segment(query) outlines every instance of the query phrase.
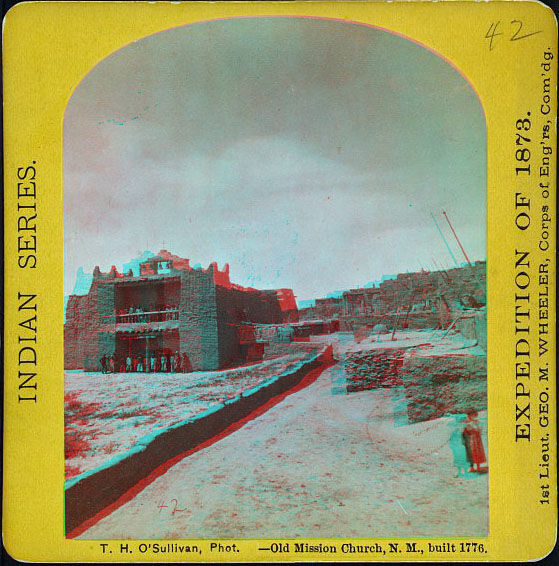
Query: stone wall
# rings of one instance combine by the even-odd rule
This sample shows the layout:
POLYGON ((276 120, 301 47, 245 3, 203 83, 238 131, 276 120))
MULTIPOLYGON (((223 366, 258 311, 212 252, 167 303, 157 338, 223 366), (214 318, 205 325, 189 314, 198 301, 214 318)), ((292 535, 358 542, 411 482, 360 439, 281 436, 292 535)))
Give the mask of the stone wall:
POLYGON ((487 409, 487 358, 485 352, 479 347, 453 352, 438 353, 430 349, 412 347, 407 349, 387 348, 377 348, 355 352, 347 352, 340 357, 340 363, 344 371, 333 387, 333 393, 347 393, 382 388, 403 388, 404 412, 409 423, 425 421, 453 414, 466 414, 472 410, 479 411, 487 409))
POLYGON ((375 314, 358 316, 344 317, 343 322, 343 329, 354 331, 364 326, 370 327, 371 335, 373 332, 373 328, 378 324, 384 324, 390 333, 396 325, 396 330, 402 330, 404 327, 411 330, 416 330, 428 328, 433 328, 442 323, 443 328, 452 321, 453 313, 445 311, 440 312, 410 312, 406 317, 406 313, 401 313, 399 316, 394 314, 387 315, 375 314))
POLYGON ((403 305, 407 305, 411 302, 419 304, 425 301, 432 303, 442 293, 451 305, 459 302, 461 295, 473 295, 485 305, 486 283, 486 261, 481 261, 469 266, 464 266, 443 271, 425 271, 399 274, 396 278, 383 281, 379 286, 380 300, 384 309, 393 310, 403 305))
POLYGON ((114 337, 110 340, 100 340, 100 333, 103 329, 102 320, 103 315, 112 313, 114 306, 114 300, 113 285, 106 285, 94 280, 88 295, 82 296, 71 295, 68 300, 66 315, 67 322, 64 327, 64 352, 66 369, 82 369, 95 370, 99 369, 99 358, 105 354, 110 355, 114 353, 114 337))
POLYGON ((406 354, 401 370, 401 380, 405 387, 409 422, 419 422, 454 414, 465 414, 472 410, 480 411, 487 409, 487 359, 482 350, 476 348, 467 353, 446 353, 438 355, 411 351, 406 354))
POLYGON ((400 371, 403 361, 405 350, 393 348, 377 348, 356 352, 348 352, 342 356, 340 361, 345 373, 346 392, 362 391, 372 389, 394 387, 401 384, 400 371))
POLYGON ((216 298, 216 287, 211 274, 200 270, 181 271, 181 284, 179 316, 180 351, 188 355, 193 370, 219 370, 220 364, 218 349, 218 328, 216 298))
MULTIPOLYGON (((414 313, 430 312, 437 313, 442 306, 454 311, 459 311, 465 308, 477 308, 486 304, 486 262, 481 262, 444 271, 425 271, 398 274, 397 277, 383 280, 377 287, 370 287, 347 290, 343 294, 343 316, 348 317, 395 312, 399 309, 411 307, 414 313)), ((317 299, 315 306, 305 310, 303 314, 306 318, 319 318, 318 301, 333 302, 329 299, 317 299)))

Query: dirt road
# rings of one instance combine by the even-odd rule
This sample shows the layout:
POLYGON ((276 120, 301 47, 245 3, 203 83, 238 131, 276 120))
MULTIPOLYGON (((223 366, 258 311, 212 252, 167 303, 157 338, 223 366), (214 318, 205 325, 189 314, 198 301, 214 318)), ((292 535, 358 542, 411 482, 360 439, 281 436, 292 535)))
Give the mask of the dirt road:
POLYGON ((262 415, 218 442, 180 461, 129 501, 81 534, 78 539, 96 539, 295 538, 463 536, 483 536, 487 533, 488 513, 487 475, 470 474, 458 478, 448 442, 454 420, 449 418, 411 425, 401 425, 402 419, 394 419, 394 414, 402 411, 398 391, 378 390, 347 394, 332 394, 332 384, 341 368, 335 365, 326 370, 310 386, 291 395, 262 415))

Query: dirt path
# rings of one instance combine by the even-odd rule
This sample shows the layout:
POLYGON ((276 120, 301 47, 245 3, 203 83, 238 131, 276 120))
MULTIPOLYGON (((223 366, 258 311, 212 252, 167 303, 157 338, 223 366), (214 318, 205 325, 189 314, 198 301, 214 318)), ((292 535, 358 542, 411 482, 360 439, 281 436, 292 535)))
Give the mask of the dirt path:
POLYGON ((180 461, 131 500, 84 532, 78 539, 95 539, 296 538, 451 536, 484 536, 487 532, 488 512, 487 475, 470 474, 465 478, 457 478, 449 443, 452 418, 414 425, 396 426, 393 414, 402 409, 397 392, 382 390, 332 395, 332 381, 341 367, 337 365, 328 369, 310 386, 289 396, 267 412, 218 442, 180 461))

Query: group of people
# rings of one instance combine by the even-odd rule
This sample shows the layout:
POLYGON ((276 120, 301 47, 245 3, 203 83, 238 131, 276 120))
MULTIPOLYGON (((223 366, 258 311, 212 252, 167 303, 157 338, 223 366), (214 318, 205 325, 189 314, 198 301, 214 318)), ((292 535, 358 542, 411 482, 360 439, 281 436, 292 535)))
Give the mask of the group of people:
POLYGON ((119 309, 117 313, 115 310, 116 322, 121 323, 133 323, 172 320, 178 320, 178 309, 176 305, 160 305, 156 307, 148 307, 147 309, 141 306, 136 306, 132 305, 127 309, 119 309))
POLYGON ((153 352, 148 356, 129 356, 119 359, 114 354, 109 356, 105 355, 100 359, 101 373, 150 372, 188 373, 193 371, 188 355, 177 352, 173 353, 167 350, 153 352))

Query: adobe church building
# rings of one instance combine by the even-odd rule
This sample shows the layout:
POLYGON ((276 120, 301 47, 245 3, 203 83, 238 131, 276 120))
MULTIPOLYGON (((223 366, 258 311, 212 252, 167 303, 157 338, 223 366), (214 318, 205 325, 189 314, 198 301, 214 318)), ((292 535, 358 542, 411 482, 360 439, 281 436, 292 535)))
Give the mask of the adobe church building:
POLYGON ((148 358, 157 353, 186 354, 193 370, 215 370, 260 358, 264 349, 252 337, 251 324, 280 324, 298 321, 298 313, 293 291, 289 289, 263 290, 241 287, 230 282, 228 264, 221 272, 214 262, 206 269, 190 267, 189 261, 161 250, 157 255, 143 259, 135 276, 132 269, 125 273, 119 273, 113 265, 109 273, 102 273, 97 265, 94 270, 90 289, 86 295, 71 295, 68 299, 64 329, 65 369, 100 369, 99 358, 113 356, 120 364, 126 357, 148 358))

